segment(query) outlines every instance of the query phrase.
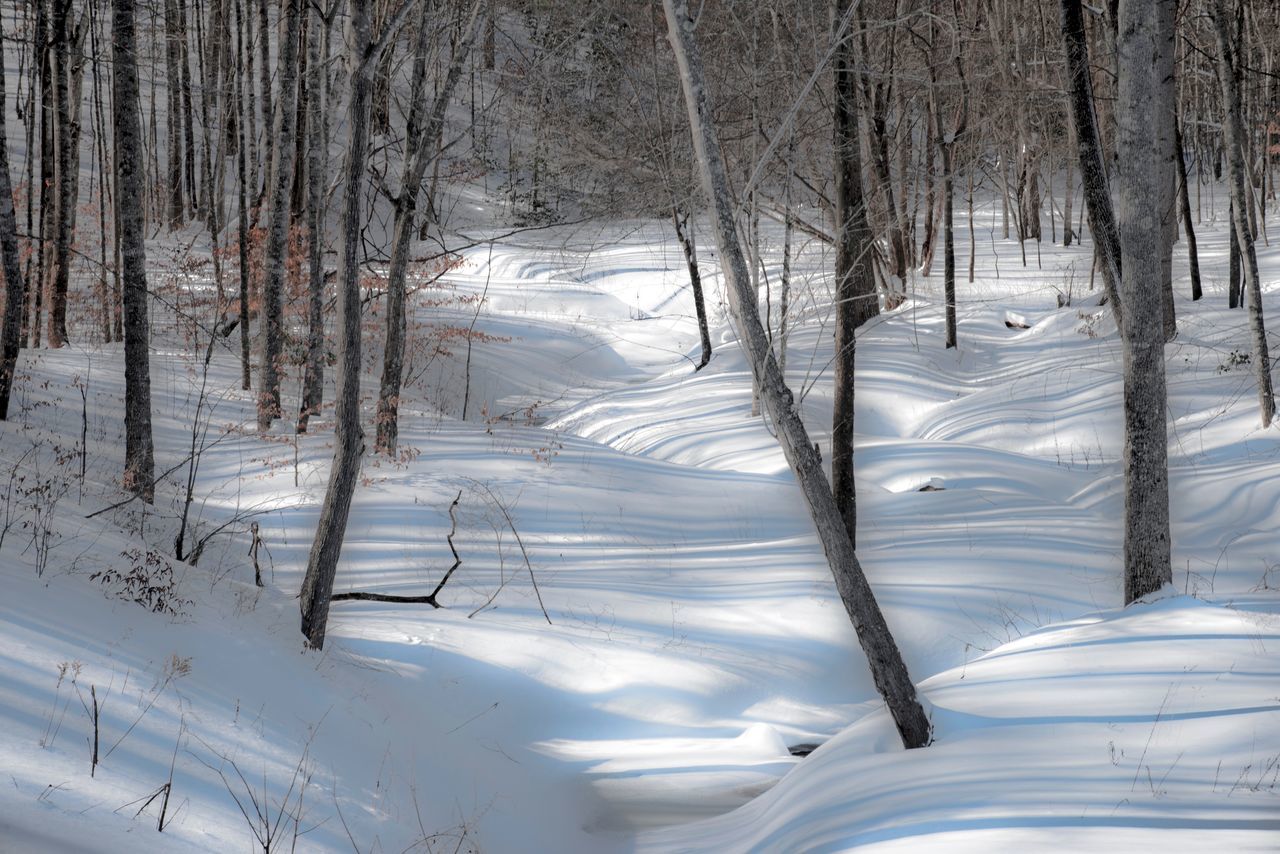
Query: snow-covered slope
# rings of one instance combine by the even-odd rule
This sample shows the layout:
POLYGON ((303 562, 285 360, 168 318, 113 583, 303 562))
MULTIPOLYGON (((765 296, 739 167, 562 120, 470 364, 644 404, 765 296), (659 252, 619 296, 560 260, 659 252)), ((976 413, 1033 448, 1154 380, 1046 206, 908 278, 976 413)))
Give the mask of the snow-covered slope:
MULTIPOLYGON (((1110 318, 1079 285, 1091 249, 1050 250, 1023 269, 1016 243, 991 238, 982 215, 976 283, 961 283, 960 350, 943 351, 936 277, 860 334, 858 389, 860 555, 937 725, 937 744, 909 755, 896 747, 796 490, 766 423, 750 417, 750 383, 706 256, 717 357, 692 374, 697 332, 680 253, 660 223, 527 233, 470 250, 446 288, 419 295, 398 460, 366 457, 336 588, 426 594, 450 565, 448 507, 456 496, 458 568, 439 598, 444 606, 336 602, 324 653, 302 651, 295 603, 330 456, 327 413, 306 437, 252 433, 252 393, 239 390, 236 352, 217 346, 206 383, 199 328, 162 321, 153 362, 158 470, 172 469, 153 511, 130 504, 86 518, 121 499, 121 351, 111 346, 25 354, 15 420, 0 426, 0 488, 13 520, 0 547, 0 850, 237 850, 269 832, 302 850, 598 851, 603 850, 836 850, 857 845, 944 850, 1231 849, 1275 844, 1280 763, 1279 562, 1280 441, 1258 427, 1249 370, 1230 354, 1247 346, 1243 314, 1222 309, 1222 230, 1201 235, 1209 291, 1203 304, 1179 299, 1180 335, 1169 349, 1175 592, 1120 611, 1119 353, 1110 318), (123 582, 94 574, 148 563, 174 571, 170 614, 118 599, 123 582), (192 508, 196 540, 215 531, 196 567, 172 558, 194 423, 201 453, 192 508), (258 523, 266 588, 253 587, 250 522, 258 523), (99 765, 90 776, 93 695, 99 701, 99 765), (1057 294, 1075 269, 1075 306, 1056 308, 1057 294), (172 773, 165 830, 156 832, 161 790, 172 773), (456 330, 476 324, 469 366, 456 330), (788 748, 827 742, 803 761, 788 748)), ((813 248, 801 257, 788 373, 823 450, 830 407, 831 318, 825 259, 813 248)))

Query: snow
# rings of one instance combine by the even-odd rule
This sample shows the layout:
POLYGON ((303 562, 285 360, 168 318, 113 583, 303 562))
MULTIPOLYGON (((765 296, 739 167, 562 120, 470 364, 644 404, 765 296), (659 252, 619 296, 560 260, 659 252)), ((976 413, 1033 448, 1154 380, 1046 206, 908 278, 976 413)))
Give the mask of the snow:
MULTIPOLYGON (((1174 588, 1120 610, 1121 424, 1118 344, 1110 317, 1085 286, 1091 247, 1028 246, 1028 267, 980 211, 976 282, 960 282, 959 351, 942 349, 941 276, 914 281, 912 298, 859 333, 858 394, 859 555, 935 723, 935 745, 904 753, 873 688, 790 473, 766 423, 750 417, 750 378, 724 311, 715 258, 703 253, 717 355, 696 375, 697 332, 682 257, 664 223, 630 222, 529 232, 470 249, 445 287, 418 296, 411 339, 430 340, 432 325, 470 325, 489 336, 472 347, 468 420, 461 420, 466 347, 410 350, 399 460, 366 455, 335 589, 427 594, 450 564, 448 504, 461 492, 455 543, 464 562, 440 595, 443 606, 335 602, 324 653, 302 651, 296 600, 331 455, 328 410, 297 440, 283 423, 269 438, 253 433, 253 392, 240 391, 235 349, 214 348, 206 423, 194 421, 205 335, 159 310, 152 368, 158 472, 171 468, 152 512, 130 505, 86 518, 120 500, 122 371, 118 344, 24 353, 12 421, 0 426, 0 483, 14 517, 0 548, 0 851, 231 851, 253 845, 254 798, 284 844, 303 850, 712 851, 1273 850, 1280 835, 1280 595, 1280 440, 1259 427, 1251 372, 1228 358, 1249 345, 1243 313, 1225 310, 1225 225, 1201 229, 1206 300, 1178 299, 1179 336, 1168 348, 1174 588), (151 613, 90 578, 151 548, 174 567, 177 614, 151 613), (194 422, 203 431, 192 513, 199 538, 228 522, 194 567, 171 558, 194 422), (63 486, 42 527, 28 490, 39 478, 63 486), (265 588, 253 587, 247 512, 260 527, 265 588), (91 685, 101 705, 100 763, 90 776, 91 685), (167 827, 157 834, 158 800, 139 811, 173 768, 167 827), (1073 305, 1058 309, 1056 297, 1073 275, 1073 305), (822 745, 802 760, 790 747, 822 745)), ((810 429, 826 452, 831 386, 830 260, 811 244, 797 261, 797 312, 787 368, 810 429)), ((192 279, 181 280, 197 317, 211 315, 192 279)), ((170 276, 171 253, 151 252, 158 280, 170 276)), ((1276 250, 1262 250, 1263 271, 1280 269, 1276 250)), ((288 374, 286 407, 296 407, 297 375, 288 374)), ((1280 300, 1267 288, 1266 311, 1280 318, 1280 300)), ((958 253, 965 268, 967 228, 958 227, 958 253)), ((769 281, 781 266, 772 234, 769 281)), ((364 388, 374 393, 375 346, 364 388)))

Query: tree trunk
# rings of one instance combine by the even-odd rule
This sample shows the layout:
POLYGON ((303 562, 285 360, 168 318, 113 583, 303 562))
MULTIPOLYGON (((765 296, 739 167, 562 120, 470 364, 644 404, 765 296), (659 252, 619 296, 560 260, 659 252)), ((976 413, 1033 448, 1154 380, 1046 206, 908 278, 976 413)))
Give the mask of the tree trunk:
POLYGON ((309 43, 308 79, 310 92, 309 133, 307 181, 307 216, 309 239, 308 324, 307 348, 301 405, 296 432, 306 433, 310 416, 318 412, 322 403, 325 360, 324 311, 324 276, 322 246, 324 242, 324 187, 325 163, 328 151, 328 125, 324 81, 327 56, 329 23, 317 8, 313 7, 312 30, 309 43))
MULTIPOLYGON (((267 139, 268 134, 272 133, 274 126, 274 115, 271 86, 270 39, 269 0, 259 0, 258 7, 259 71, 260 94, 259 100, 262 134, 261 151, 280 145, 280 139, 267 139)), ((259 208, 268 191, 269 171, 263 175, 261 194, 254 200, 254 207, 259 208)), ((282 49, 283 45, 278 44, 277 49, 280 56, 280 73, 284 74, 282 49)), ((280 0, 282 4, 293 0, 280 0)))
MULTIPOLYGON (((946 306, 946 332, 945 349, 954 349, 957 345, 957 335, 954 233, 954 151, 956 143, 967 127, 968 115, 968 93, 961 55, 958 51, 954 58, 956 77, 960 87, 960 100, 953 125, 940 139, 941 157, 943 167, 944 221, 944 294, 946 306)), ((958 19, 955 27, 961 27, 958 19)))
POLYGON ((466 33, 455 51, 445 79, 438 91, 424 127, 423 112, 429 41, 428 15, 430 6, 423 4, 415 51, 410 113, 407 118, 405 164, 398 195, 395 200, 394 234, 388 276, 387 292, 388 296, 386 342, 376 419, 376 451, 390 455, 395 454, 398 438, 398 406, 402 387, 406 324, 406 282, 408 258, 418 197, 428 164, 438 156, 437 140, 443 127, 446 109, 462 73, 469 51, 476 38, 480 21, 478 4, 473 7, 473 14, 466 33))
POLYGON ((341 252, 339 282, 339 322, 336 409, 335 448, 331 472, 300 595, 301 631, 313 649, 323 648, 332 590, 364 447, 359 398, 361 360, 359 262, 361 212, 369 134, 369 120, 373 67, 379 57, 370 43, 370 15, 367 3, 352 3, 350 20, 351 92, 349 107, 350 137, 343 180, 344 198, 341 225, 341 252))
POLYGON ((149 504, 154 499, 154 459, 151 420, 149 364, 149 321, 147 307, 147 286, 142 204, 146 191, 142 167, 142 137, 137 105, 139 97, 136 60, 134 0, 113 0, 113 63, 115 169, 118 178, 117 219, 121 245, 124 308, 126 449, 123 486, 149 504))
POLYGON ((1064 248, 1071 246, 1075 236, 1072 225, 1072 221, 1074 197, 1074 161, 1070 153, 1071 144, 1068 140, 1068 154, 1066 158, 1066 170, 1064 192, 1063 217, 1063 244, 1064 248))
POLYGON ((1241 257, 1239 241, 1235 232, 1234 219, 1234 204, 1229 202, 1228 219, 1230 225, 1228 237, 1229 250, 1228 281, 1228 308, 1232 309, 1239 308, 1242 302, 1241 273, 1241 257))
MULTIPOLYGON (((189 38, 186 19, 186 0, 178 0, 177 9, 177 25, 179 68, 181 84, 181 122, 183 137, 183 159, 187 201, 193 215, 197 215, 199 203, 195 162, 195 146, 189 47, 189 38)), ((208 84, 202 81, 202 87, 208 84)))
POLYGON ((673 223, 687 268, 694 299, 701 344, 701 357, 695 368, 696 373, 708 364, 712 355, 712 348, 705 305, 704 293, 699 269, 695 242, 688 215, 679 204, 674 204, 672 210, 673 223))
MULTIPOLYGON (((797 150, 795 129, 793 124, 789 137, 786 163, 787 174, 784 186, 784 231, 780 277, 779 328, 777 351, 778 355, 779 371, 785 382, 790 321, 790 296, 792 272, 791 261, 795 214, 793 200, 793 190, 797 150)), ((704 337, 704 346, 710 344, 704 337)))
POLYGON ((184 193, 182 149, 183 145, 181 94, 180 50, 179 46, 177 0, 164 0, 164 15, 166 71, 168 116, 167 121, 168 204, 167 215, 170 227, 176 229, 182 226, 184 219, 184 193))
POLYGON ((238 122, 239 138, 237 149, 238 188, 237 229, 239 276, 239 322, 242 390, 251 389, 251 376, 249 286, 250 273, 248 243, 249 222, 248 201, 250 178, 247 167, 251 148, 251 116, 253 108, 251 99, 246 107, 244 89, 252 90, 252 78, 247 88, 244 81, 247 74, 249 53, 241 24, 243 0, 234 0, 234 10, 238 42, 239 67, 232 72, 235 77, 235 106, 241 117, 238 122))
POLYGON ((738 322, 741 338, 765 406, 775 426, 782 448, 805 497, 836 581, 837 588, 867 656, 875 685, 885 700, 906 748, 924 747, 930 740, 930 726, 899 652, 858 561, 839 510, 822 470, 820 459, 797 412, 795 402, 780 373, 761 324, 746 262, 738 241, 725 163, 711 117, 712 113, 686 0, 664 0, 669 36, 678 64, 703 185, 715 209, 714 228, 724 268, 730 308, 738 322))
POLYGON ((283 296, 286 258, 288 246, 289 192, 293 171, 295 102, 297 87, 297 52, 302 0, 285 0, 282 9, 286 25, 279 54, 280 92, 276 105, 272 150, 270 209, 264 265, 261 335, 262 341, 257 416, 258 429, 265 432, 280 415, 280 388, 284 332, 283 323, 283 296))
POLYGON ((1197 243, 1192 217, 1184 148, 1180 125, 1175 128, 1176 161, 1178 176, 1180 210, 1187 244, 1193 302, 1202 299, 1202 285, 1199 265, 1197 243))
POLYGON ((1269 426, 1275 413, 1275 405, 1270 370, 1270 361, 1261 298, 1259 270, 1252 231, 1247 218, 1248 204, 1246 197, 1252 190, 1247 186, 1243 150, 1245 135, 1239 89, 1235 72, 1237 63, 1235 51, 1228 27, 1228 18, 1224 0, 1214 0, 1212 10, 1220 57, 1217 67, 1225 115, 1223 124, 1234 229, 1241 256, 1246 300, 1253 346, 1253 363, 1257 378, 1261 421, 1264 428, 1269 426))
POLYGON ((52 348, 63 347, 67 341, 66 319, 70 261, 76 211, 79 171, 78 145, 79 99, 72 103, 71 69, 76 51, 76 41, 72 36, 71 0, 54 0, 50 20, 52 38, 50 63, 54 73, 52 89, 54 101, 55 189, 56 208, 52 213, 54 239, 47 274, 46 298, 48 309, 47 345, 52 348))
MULTIPOLYGON (((857 77, 853 55, 854 35, 851 31, 839 39, 833 59, 834 114, 833 133, 833 154, 835 158, 836 249, 835 274, 836 311, 834 377, 834 401, 831 446, 832 491, 851 544, 856 544, 856 504, 854 467, 855 330, 879 311, 872 268, 873 236, 867 220, 862 192, 859 106, 857 96, 857 77)), ((850 0, 837 0, 832 18, 838 28, 847 16, 850 0)), ((841 36, 837 28, 832 37, 841 36)))
POLYGON ((1070 81, 1070 111, 1075 134, 1090 230, 1098 253, 1105 288, 1118 329, 1124 334, 1123 306, 1118 293, 1121 271, 1121 250, 1095 111, 1085 30, 1080 0, 1061 0, 1061 26, 1070 81))
MULTIPOLYGON (((0 420, 7 420, 9 404, 21 342, 25 284, 20 270, 16 215, 14 210, 5 122, 0 120, 0 261, 3 265, 5 293, 3 325, 0 329, 0 420)), ((5 79, 7 75, 0 74, 0 117, 5 116, 6 98, 5 79)), ((0 55, 3 55, 3 32, 0 30, 0 55)))
POLYGON ((1166 235, 1166 221, 1175 216, 1173 195, 1175 170, 1173 64, 1174 16, 1176 0, 1128 0, 1120 8, 1118 35, 1119 71, 1117 103, 1118 221, 1124 264, 1121 282, 1126 326, 1124 338, 1125 498, 1124 581, 1126 605, 1171 581, 1164 339, 1161 323, 1164 295, 1163 263, 1171 248, 1166 235))

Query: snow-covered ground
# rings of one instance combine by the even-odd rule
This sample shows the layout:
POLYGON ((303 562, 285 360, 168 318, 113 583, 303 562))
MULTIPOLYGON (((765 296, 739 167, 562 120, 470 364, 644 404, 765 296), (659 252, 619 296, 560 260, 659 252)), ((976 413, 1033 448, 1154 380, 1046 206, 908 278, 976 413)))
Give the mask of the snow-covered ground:
MULTIPOLYGON (((1168 351, 1175 590, 1120 610, 1120 354, 1113 324, 1087 286, 1091 247, 1028 246, 1029 266, 981 217, 975 283, 960 282, 959 350, 943 350, 939 274, 916 282, 912 300, 868 324, 859 337, 857 404, 860 556, 935 722, 936 744, 904 753, 877 698, 789 471, 764 421, 750 417, 750 381, 723 308, 713 254, 705 250, 716 358, 695 375, 697 335, 683 262, 665 225, 639 222, 525 233, 466 251, 465 264, 417 301, 398 460, 366 456, 336 589, 427 594, 450 565, 448 505, 456 497, 458 568, 439 597, 445 607, 335 602, 325 652, 303 652, 295 602, 330 459, 327 411, 306 437, 254 435, 251 392, 240 391, 235 338, 217 343, 207 377, 201 366, 206 334, 162 309, 152 366, 158 471, 170 470, 154 509, 116 504, 123 443, 121 350, 117 344, 24 353, 13 421, 0 426, 0 772, 0 851, 173 851, 277 848, 362 851, 873 850, 1276 850, 1280 830, 1280 433, 1259 427, 1243 312, 1225 309, 1224 229, 1207 223, 1200 234, 1207 297, 1192 304, 1179 278, 1179 335, 1168 351), (213 532, 196 566, 172 559, 194 428, 201 452, 191 511, 197 540, 213 532), (100 574, 148 564, 152 578, 173 572, 160 614, 118 597, 127 582, 100 574), (254 587, 249 522, 258 523, 265 588, 254 587), (90 775, 94 696, 99 707, 99 764, 90 775), (463 329, 475 322, 469 374, 463 329), (155 830, 169 779, 165 830, 155 830), (821 744, 804 760, 789 748, 821 744), (1074 305, 1056 307, 1069 282, 1074 305)), ((831 319, 827 259, 810 246, 799 260, 788 374, 823 451, 830 408, 831 319)), ((199 320, 198 281, 167 272, 166 252, 155 251, 156 275, 199 320)), ((1280 254, 1264 248, 1260 261, 1273 285, 1280 254)), ((1265 307, 1280 324, 1280 300, 1269 286, 1265 307)))

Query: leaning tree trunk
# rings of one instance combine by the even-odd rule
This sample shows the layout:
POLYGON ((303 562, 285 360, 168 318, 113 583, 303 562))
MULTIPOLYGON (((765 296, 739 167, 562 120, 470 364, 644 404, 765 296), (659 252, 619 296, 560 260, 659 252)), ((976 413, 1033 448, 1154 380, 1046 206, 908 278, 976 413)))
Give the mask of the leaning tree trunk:
POLYGON ((399 192, 394 202, 395 212, 392 250, 388 274, 387 330, 383 369, 377 406, 375 448, 382 453, 393 455, 397 447, 399 400, 402 388, 406 326, 406 282, 408 258, 419 194, 427 165, 438 156, 437 142, 443 127, 446 110, 478 32, 480 6, 476 3, 467 31, 458 45, 443 83, 439 88, 424 127, 422 122, 429 39, 428 15, 429 5, 424 4, 416 44, 410 109, 406 127, 406 159, 399 192))
MULTIPOLYGON (((3 325, 0 329, 0 420, 7 420, 8 408, 21 342, 25 284, 20 270, 16 215, 14 210, 5 122, 0 121, 0 252, 5 282, 5 293, 3 325)), ((0 117, 4 116, 6 102, 5 75, 0 73, 0 117)), ((3 55, 3 34, 0 30, 0 55, 3 55)))
POLYGON ((1257 379, 1261 420, 1264 428, 1269 426, 1275 413, 1275 405, 1270 370, 1270 361, 1261 298, 1259 271, 1253 235, 1247 216, 1250 190, 1246 183, 1243 147, 1245 140, 1240 94, 1235 71, 1237 62, 1233 40, 1229 32, 1227 13, 1224 0, 1214 0, 1212 12, 1220 56, 1217 68, 1224 108, 1224 144, 1227 154, 1234 232, 1240 250, 1250 328, 1253 341, 1253 358, 1257 379))
POLYGON ((1086 210, 1100 264, 1106 291, 1118 329, 1124 334, 1123 306, 1118 291, 1122 271, 1120 242, 1113 209, 1095 110, 1081 0, 1061 0, 1061 24, 1070 83, 1069 101, 1079 158, 1086 210))
POLYGON ((369 135, 369 121, 373 68, 379 55, 370 43, 369 4, 357 2, 351 5, 351 94, 348 113, 350 135, 343 184, 344 199, 341 223, 341 249, 339 283, 339 323, 334 456, 325 496, 300 595, 301 630, 312 648, 323 648, 334 580, 364 448, 359 399, 361 359, 359 269, 361 210, 369 135))
POLYGON ((1126 325, 1124 338, 1125 496, 1124 581, 1126 605, 1172 581, 1167 456, 1166 384, 1163 321, 1165 287, 1163 267, 1172 245, 1167 241, 1167 221, 1176 215, 1173 195, 1175 170, 1173 58, 1175 0, 1130 0, 1121 6, 1118 37, 1119 77, 1117 89, 1118 219, 1123 258, 1122 292, 1126 325))
POLYGON ((137 107, 139 99, 136 57, 134 0, 113 0, 113 73, 115 169, 118 183, 117 202, 117 219, 121 250, 124 312, 125 372, 125 415, 126 435, 124 487, 148 503, 154 498, 154 457, 151 423, 146 265, 142 203, 146 193, 140 120, 137 107))
POLYGON ((750 276, 737 235, 725 163, 712 120, 700 55, 697 50, 686 0, 663 0, 670 40, 677 59, 703 186, 714 207, 715 236, 722 258, 729 301, 764 405, 777 430, 779 441, 807 502, 843 602, 867 657, 875 684, 886 703, 906 748, 924 747, 930 740, 930 727, 904 663, 860 565, 822 468, 820 459, 799 416, 793 396, 780 373, 759 316, 755 293, 750 289, 750 276))
POLYGON ((834 401, 831 446, 832 491, 851 545, 856 544, 856 502, 854 469, 855 329, 879 313, 872 262, 874 238, 867 220, 863 195, 859 109, 852 32, 842 33, 839 28, 848 15, 849 0, 838 0, 832 17, 837 28, 832 35, 838 40, 833 61, 834 105, 833 152, 835 158, 836 246, 835 271, 836 302, 834 381, 834 401))
POLYGON ((257 416, 258 429, 265 432, 280 415, 280 390, 283 342, 283 296, 288 235, 289 195, 293 169, 298 36, 302 0, 284 0, 283 11, 286 27, 279 53, 280 95, 276 102, 275 125, 271 143, 272 155, 270 209, 264 267, 261 334, 262 340, 257 416))

